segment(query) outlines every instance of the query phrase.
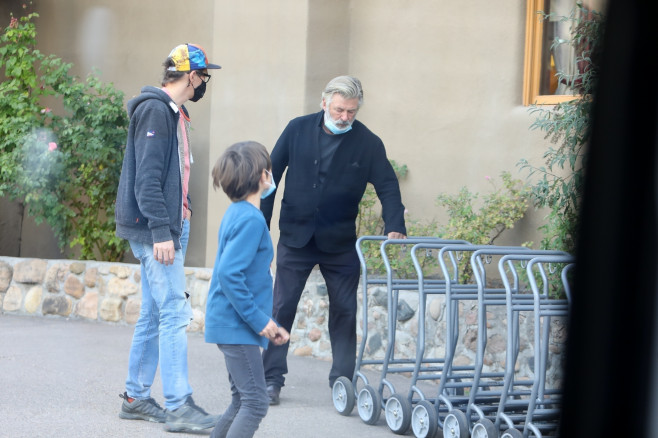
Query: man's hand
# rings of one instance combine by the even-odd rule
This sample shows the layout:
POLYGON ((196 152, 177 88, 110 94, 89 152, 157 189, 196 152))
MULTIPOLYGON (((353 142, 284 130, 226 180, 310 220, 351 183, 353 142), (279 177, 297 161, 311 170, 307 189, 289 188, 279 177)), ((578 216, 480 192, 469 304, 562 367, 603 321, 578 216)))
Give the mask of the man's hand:
POLYGON ((156 261, 160 263, 165 265, 169 265, 173 264, 175 256, 175 249, 173 240, 169 240, 169 241, 154 243, 153 248, 153 255, 156 261))
POLYGON ((389 232, 387 236, 389 240, 396 239, 404 239, 408 238, 403 234, 398 232, 389 232))
POLYGON ((270 339, 274 345, 282 345, 289 341, 290 336, 288 332, 282 327, 277 327, 277 332, 274 338, 270 339))

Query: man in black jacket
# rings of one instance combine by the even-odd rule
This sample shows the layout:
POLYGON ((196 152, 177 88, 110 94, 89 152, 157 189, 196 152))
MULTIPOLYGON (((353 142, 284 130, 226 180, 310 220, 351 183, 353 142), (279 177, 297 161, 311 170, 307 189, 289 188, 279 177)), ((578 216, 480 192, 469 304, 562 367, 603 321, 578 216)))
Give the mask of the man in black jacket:
MULTIPOLYGON (((356 355, 356 335, 357 291, 360 274, 360 265, 356 250, 356 221, 359 203, 368 183, 372 183, 381 202, 386 235, 391 239, 405 238, 404 208, 396 175, 387 157, 383 142, 355 117, 363 101, 363 93, 360 81, 352 76, 339 76, 329 82, 322 94, 321 112, 296 118, 289 123, 278 140, 271 154, 274 181, 278 184, 287 167, 287 171, 279 221, 280 237, 277 248, 277 266, 274 290, 273 318, 288 331, 292 328, 299 300, 312 269, 318 264, 326 283, 330 302, 328 323, 333 359, 329 377, 330 387, 339 376, 353 377, 356 355)), ((271 344, 262 354, 271 405, 279 404, 280 388, 284 385, 287 363, 288 344, 278 346, 271 344)), ((269 227, 275 195, 261 201, 261 207, 269 227)))

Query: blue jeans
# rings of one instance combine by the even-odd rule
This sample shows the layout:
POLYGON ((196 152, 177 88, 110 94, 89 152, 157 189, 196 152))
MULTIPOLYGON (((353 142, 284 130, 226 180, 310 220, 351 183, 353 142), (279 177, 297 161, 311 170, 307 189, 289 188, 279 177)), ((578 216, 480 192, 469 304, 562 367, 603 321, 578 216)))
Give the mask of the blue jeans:
POLYGON ((192 317, 191 307, 185 295, 186 285, 184 270, 184 260, 189 237, 189 221, 185 220, 183 226, 181 240, 181 249, 176 251, 174 263, 167 266, 156 261, 153 256, 153 245, 133 241, 129 242, 134 255, 140 261, 142 298, 139 318, 136 324, 130 351, 128 376, 126 382, 126 390, 129 396, 140 400, 149 398, 156 371, 159 363, 166 409, 173 410, 181 406, 192 393, 188 380, 187 351, 187 338, 186 329, 192 317))
POLYGON ((253 436, 261 421, 266 416, 269 406, 269 399, 267 392, 261 356, 260 347, 255 345, 237 345, 219 344, 218 346, 224 356, 232 392, 232 401, 217 423, 211 434, 211 438, 249 438, 253 436))

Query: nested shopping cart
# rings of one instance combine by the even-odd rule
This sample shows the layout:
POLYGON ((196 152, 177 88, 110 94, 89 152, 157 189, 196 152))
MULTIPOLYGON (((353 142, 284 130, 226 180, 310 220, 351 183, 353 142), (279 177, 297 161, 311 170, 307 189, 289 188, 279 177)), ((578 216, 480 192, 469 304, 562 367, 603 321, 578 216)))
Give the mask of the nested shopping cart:
MULTIPOLYGON (((564 255, 543 255, 528 260, 525 273, 532 292, 532 306, 514 294, 517 285, 518 277, 514 277, 514 283, 505 283, 508 290, 508 319, 524 311, 529 311, 533 317, 533 344, 534 352, 532 377, 525 379, 515 379, 513 375, 518 356, 511 354, 519 351, 508 352, 506 372, 506 390, 502 395, 495 421, 496 430, 507 429, 501 434, 502 438, 540 437, 549 432, 554 438, 557 429, 562 401, 562 388, 547 387, 546 377, 549 360, 549 342, 552 317, 567 317, 571 298, 569 274, 575 265, 575 259, 569 254, 564 255), (558 286, 557 292, 552 290, 554 285, 558 286)), ((503 273, 506 260, 501 260, 499 271, 503 273)))
POLYGON ((362 340, 358 349, 354 374, 353 379, 345 376, 341 376, 337 378, 332 388, 332 397, 335 408, 339 414, 347 416, 351 414, 355 405, 357 385, 360 379, 364 385, 368 385, 369 381, 366 375, 362 373, 361 368, 365 365, 374 365, 381 364, 382 361, 364 359, 364 354, 367 343, 368 333, 368 291, 371 286, 382 286, 386 285, 386 280, 384 276, 379 277, 375 275, 369 276, 368 267, 364 252, 364 248, 368 243, 385 241, 387 237, 381 236, 363 236, 358 239, 356 243, 356 248, 362 271, 361 275, 362 287, 362 340))
MULTIPOLYGON (((519 335, 518 312, 510 313, 509 299, 513 298, 517 306, 531 306, 535 299, 532 294, 520 294, 516 274, 523 266, 524 261, 540 256, 566 255, 558 251, 514 251, 493 248, 477 251, 470 257, 478 285, 478 323, 477 346, 474 375, 468 403, 464 412, 460 409, 452 409, 445 420, 443 430, 444 437, 457 437, 464 438, 470 436, 477 438, 498 438, 501 425, 498 413, 502 405, 510 417, 520 418, 527 409, 528 402, 523 400, 524 396, 521 385, 515 384, 513 372, 520 346, 519 335), (492 306, 504 306, 507 313, 506 369, 503 374, 493 372, 483 373, 483 359, 487 338, 487 311, 492 306), (495 256, 500 257, 499 272, 504 285, 504 295, 500 297, 500 290, 492 290, 486 287, 483 267, 495 256), (502 266, 507 266, 508 272, 515 276, 514 287, 510 286, 502 266)), ((544 355, 535 349, 534 364, 539 367, 544 355)))
MULTIPOLYGON (((421 392, 417 391, 421 399, 413 409, 411 425, 415 436, 420 437, 434 436, 438 428, 444 428, 444 422, 448 421, 449 429, 457 436, 468 436, 468 427, 462 410, 475 395, 480 403, 493 403, 498 400, 496 392, 489 387, 497 385, 497 380, 501 377, 500 373, 482 373, 481 361, 483 355, 476 355, 475 363, 460 365, 453 364, 460 333, 459 322, 459 303, 467 301, 478 301, 481 305, 482 293, 499 297, 504 293, 501 287, 485 287, 487 274, 483 265, 474 265, 471 259, 470 264, 474 274, 469 282, 449 282, 445 284, 445 290, 422 290, 423 294, 444 293, 446 310, 445 345, 444 367, 440 376, 439 386, 436 397, 432 399, 426 398, 421 392), (492 380, 491 384, 483 388, 477 387, 474 393, 472 383, 475 379, 492 380), (472 390, 468 395, 464 394, 467 389, 472 390)), ((488 250, 528 252, 528 248, 514 246, 508 247, 489 245, 447 245, 439 248, 439 261, 444 274, 449 277, 454 259, 466 261, 467 255, 488 250)), ((418 244, 417 249, 432 248, 431 244, 418 244)), ((478 313, 479 325, 482 324, 483 314, 478 313)), ((485 349, 486 337, 479 348, 485 349)))
MULTIPOLYGON (((451 269, 443 271, 436 277, 426 277, 417 255, 418 246, 414 246, 410 252, 416 275, 415 283, 406 285, 406 290, 418 292, 418 302, 417 319, 418 325, 415 357, 394 358, 395 344, 395 336, 389 337, 386 356, 390 359, 383 364, 378 394, 381 399, 387 425, 395 434, 405 434, 411 425, 413 404, 423 400, 424 396, 418 384, 422 380, 435 380, 439 378, 445 364, 445 357, 425 357, 425 336, 427 297, 428 292, 439 293, 445 291, 446 283, 456 283, 458 279, 458 263, 455 257, 451 259, 451 269), (397 391, 388 376, 400 373, 411 374, 408 391, 405 393, 397 391), (385 390, 391 395, 385 398, 385 390), (414 394, 419 395, 415 399, 414 394)), ((415 245, 428 245, 425 249, 425 257, 432 257, 432 252, 447 245, 458 246, 470 246, 469 242, 462 240, 439 239, 425 240, 415 245)), ((396 303, 398 290, 393 282, 389 282, 389 299, 392 304, 396 303)), ((389 320, 389 333, 396 333, 396 318, 392 317, 389 320)), ((382 245, 382 255, 386 262, 388 276, 392 271, 387 260, 384 245, 382 245)))
MULTIPOLYGON (((364 236, 357 240, 356 246, 362 270, 362 339, 357 352, 355 371, 352 379, 342 376, 337 379, 332 389, 332 396, 335 408, 342 415, 350 415, 356 403, 360 418, 367 424, 375 424, 379 419, 386 400, 383 393, 384 386, 395 392, 394 387, 386 380, 386 374, 392 372, 407 372, 411 371, 408 358, 395 357, 394 349, 396 329, 397 311, 399 300, 399 290, 414 290, 417 286, 417 279, 398 278, 391 265, 387 250, 392 247, 396 247, 398 251, 407 252, 409 247, 415 243, 422 242, 440 242, 441 239, 430 237, 417 237, 405 239, 388 239, 382 236, 364 236), (387 347, 383 359, 364 359, 365 352, 368 339, 368 292, 370 288, 377 286, 386 287, 387 293, 387 305, 389 313, 387 335, 387 347), (364 247, 368 244, 377 243, 381 242, 377 257, 381 257, 385 267, 385 273, 370 273, 364 247), (368 365, 374 366, 381 365, 383 370, 382 379, 378 389, 371 385, 368 378, 361 368, 368 365)), ((442 282, 435 278, 432 282, 442 282)))

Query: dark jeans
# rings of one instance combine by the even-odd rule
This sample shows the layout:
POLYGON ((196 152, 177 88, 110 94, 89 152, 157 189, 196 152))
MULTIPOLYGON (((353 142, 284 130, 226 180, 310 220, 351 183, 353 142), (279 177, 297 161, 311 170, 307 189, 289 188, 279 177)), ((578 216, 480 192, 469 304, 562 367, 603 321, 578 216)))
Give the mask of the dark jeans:
MULTIPOLYGON (((290 331, 294 322, 298 304, 308 278, 314 266, 318 265, 326 283, 329 299, 329 318, 328 325, 333 361, 329 376, 330 386, 340 375, 352 379, 355 367, 356 355, 356 326, 357 300, 356 296, 360 275, 360 263, 355 248, 345 253, 333 254, 319 251, 313 239, 304 248, 292 248, 279 243, 277 249, 277 268, 273 294, 273 317, 281 326, 290 331)), ((288 373, 287 356, 289 343, 279 346, 270 343, 267 350, 263 351, 263 362, 267 384, 282 387, 285 381, 284 374, 288 373)))
POLYGON ((269 398, 267 394, 261 358, 260 347, 256 345, 235 345, 222 344, 217 345, 224 355, 232 394, 232 401, 217 423, 211 434, 211 438, 248 438, 253 436, 261 421, 266 416, 269 406, 269 398))

